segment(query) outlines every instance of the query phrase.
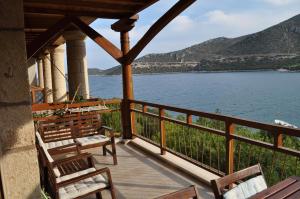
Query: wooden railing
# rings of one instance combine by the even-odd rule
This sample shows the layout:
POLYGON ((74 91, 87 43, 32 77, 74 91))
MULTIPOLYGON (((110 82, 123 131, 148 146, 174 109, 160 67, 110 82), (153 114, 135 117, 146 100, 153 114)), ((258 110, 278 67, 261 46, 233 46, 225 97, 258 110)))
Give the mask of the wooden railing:
POLYGON ((214 113, 210 113, 191 110, 140 101, 131 100, 131 113, 136 115, 132 127, 133 135, 149 142, 159 147, 162 155, 169 152, 178 156, 190 162, 220 175, 229 174, 241 169, 252 165, 258 162, 262 164, 270 185, 284 178, 289 175, 300 175, 300 129, 296 129, 237 118, 214 113))

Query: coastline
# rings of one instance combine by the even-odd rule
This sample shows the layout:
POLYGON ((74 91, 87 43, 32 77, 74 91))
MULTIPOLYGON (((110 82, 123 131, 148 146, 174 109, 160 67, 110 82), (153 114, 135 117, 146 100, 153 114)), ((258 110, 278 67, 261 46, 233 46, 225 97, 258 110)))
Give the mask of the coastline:
MULTIPOLYGON (((273 70, 275 69, 258 69, 256 70, 228 70, 210 71, 196 71, 178 72, 168 72, 150 73, 133 73, 134 76, 145 75, 154 75, 171 74, 181 74, 204 73, 233 73, 250 72, 270 72, 287 73, 299 73, 300 71, 300 70, 293 70, 283 71, 279 71, 279 69, 273 70)), ((101 74, 97 75, 93 74, 89 74, 89 76, 121 76, 121 74, 110 74, 112 75, 105 74, 101 74)))

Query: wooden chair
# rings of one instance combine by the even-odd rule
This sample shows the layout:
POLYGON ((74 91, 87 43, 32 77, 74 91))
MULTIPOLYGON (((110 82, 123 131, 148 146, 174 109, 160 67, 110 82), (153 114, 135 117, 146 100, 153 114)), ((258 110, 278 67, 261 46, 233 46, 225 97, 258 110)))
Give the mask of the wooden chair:
MULTIPOLYGON (((254 177, 259 177, 260 181, 258 181, 266 184, 262 186, 262 189, 268 188, 267 187, 262 170, 260 164, 258 164, 242 170, 229 175, 225 176, 221 178, 217 179, 211 181, 211 185, 216 199, 221 199, 225 198, 224 195, 225 194, 229 191, 233 189, 234 189, 233 184, 237 185, 234 187, 238 187, 241 183, 243 179, 243 181, 250 179, 254 177)), ((256 185, 259 186, 261 185, 256 185)))
POLYGON ((101 124, 100 115, 96 113, 90 113, 85 115, 71 116, 67 116, 59 118, 51 119, 44 121, 40 121, 38 125, 38 131, 47 149, 53 149, 52 153, 61 153, 63 149, 66 153, 70 148, 62 146, 70 146, 77 145, 79 148, 81 150, 98 147, 103 147, 103 155, 107 155, 105 154, 108 153, 112 155, 114 164, 117 165, 117 159, 115 141, 114 133, 112 129, 101 124), (107 145, 111 145, 112 149, 111 151, 107 149, 107 145), (105 136, 105 131, 109 131, 109 136, 105 136), (59 151, 59 147, 62 147, 59 151))
POLYGON ((47 157, 46 162, 47 173, 47 177, 49 184, 50 189, 47 189, 55 199, 74 198, 83 198, 87 196, 95 194, 97 199, 102 198, 101 193, 102 190, 110 190, 112 198, 115 199, 115 194, 111 176, 109 168, 97 169, 96 168, 91 154, 86 153, 80 154, 62 159, 56 160, 52 160, 47 151, 44 147, 42 151, 44 154, 45 152, 44 156, 47 157), (105 174, 106 178, 102 175, 105 174))
POLYGON ((192 198, 193 199, 197 199, 198 197, 197 191, 195 186, 193 185, 187 188, 185 188, 181 190, 164 195, 157 198, 155 199, 188 199, 192 198))
POLYGON ((87 115, 83 115, 79 116, 77 120, 74 120, 74 134, 75 140, 79 145, 81 150, 98 147, 103 147, 103 153, 104 157, 108 152, 111 156, 112 154, 114 165, 117 165, 117 159, 114 133, 112 128, 105 126, 102 125, 100 115, 98 114, 85 114, 87 115), (107 145, 111 145, 112 150, 107 149, 107 145), (105 133, 107 131, 109 132, 109 136, 106 136, 105 133))

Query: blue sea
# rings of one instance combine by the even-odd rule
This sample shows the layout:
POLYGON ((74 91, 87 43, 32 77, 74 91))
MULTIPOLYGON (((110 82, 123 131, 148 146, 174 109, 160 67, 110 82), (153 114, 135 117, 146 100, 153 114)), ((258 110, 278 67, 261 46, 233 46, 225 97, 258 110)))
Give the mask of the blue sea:
MULTIPOLYGON (((261 72, 234 72, 212 73, 184 73, 164 74, 134 75, 133 79, 134 83, 134 91, 135 99, 145 101, 208 112, 214 112, 218 109, 223 114, 262 122, 273 123, 275 119, 280 119, 300 127, 300 73, 295 73, 271 71, 261 72)), ((95 97, 110 98, 115 97, 122 98, 122 76, 89 76, 91 95, 95 97)))

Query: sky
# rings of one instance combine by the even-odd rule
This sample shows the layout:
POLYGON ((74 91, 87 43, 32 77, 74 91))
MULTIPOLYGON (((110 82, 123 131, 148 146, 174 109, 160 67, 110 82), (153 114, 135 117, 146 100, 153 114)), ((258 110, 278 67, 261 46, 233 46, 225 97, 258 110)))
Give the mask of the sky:
MULTIPOLYGON (((163 29, 150 43, 141 53, 138 57, 151 53, 164 53, 179 50, 202 42, 217 37, 228 37, 230 38, 257 32, 269 27, 294 16, 300 13, 300 0, 198 0, 188 8, 163 29)), ((162 0, 147 9, 139 13, 139 18, 134 29, 130 31, 130 41, 132 47, 138 41, 154 22, 179 0, 162 0)), ((88 66, 92 68, 107 69, 119 65, 114 59, 92 41, 88 38, 86 39, 88 66)), ((101 20, 99 19, 90 25, 93 28, 120 48, 119 38, 119 34, 110 29, 110 25, 116 20, 101 20)))

